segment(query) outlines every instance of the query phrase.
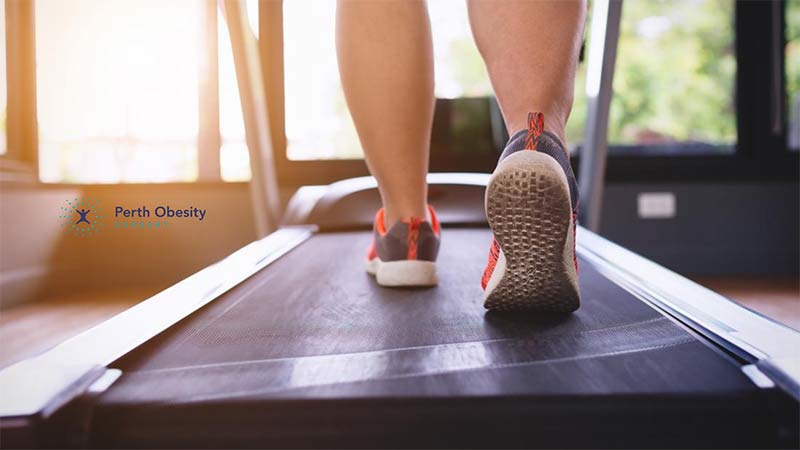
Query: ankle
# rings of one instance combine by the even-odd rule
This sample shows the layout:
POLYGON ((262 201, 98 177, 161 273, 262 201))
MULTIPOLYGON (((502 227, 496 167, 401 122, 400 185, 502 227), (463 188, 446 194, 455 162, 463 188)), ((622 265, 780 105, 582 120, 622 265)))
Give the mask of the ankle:
POLYGON ((384 207, 385 215, 385 224, 388 229, 398 222, 403 221, 407 222, 411 220, 411 218, 421 218, 430 223, 432 219, 426 205, 420 208, 394 208, 387 206, 384 207))
MULTIPOLYGON (((543 131, 549 135, 552 134, 551 138, 554 136, 558 141, 558 145, 560 145, 569 158, 570 155, 569 150, 565 136, 565 132, 563 128, 559 127, 549 127, 546 125, 543 131)), ((527 132, 527 127, 523 128, 519 128, 514 131, 509 133, 509 136, 515 136, 522 131, 527 132)))
MULTIPOLYGON (((561 115, 553 112, 544 111, 544 131, 552 134, 556 136, 564 147, 564 149, 568 154, 565 132, 566 121, 561 118, 561 115)), ((507 123, 509 136, 513 136, 523 130, 528 130, 527 115, 526 113, 524 116, 520 115, 513 120, 509 120, 508 125, 507 123)))

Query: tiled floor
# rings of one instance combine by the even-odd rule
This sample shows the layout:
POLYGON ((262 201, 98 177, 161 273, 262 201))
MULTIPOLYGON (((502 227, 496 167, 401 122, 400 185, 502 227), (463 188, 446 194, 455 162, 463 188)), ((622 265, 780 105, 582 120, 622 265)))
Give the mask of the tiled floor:
MULTIPOLYGON (((144 289, 136 291, 82 294, 70 297, 17 306, 0 312, 0 368, 41 352, 132 306, 155 293, 151 290, 144 289)), ((696 281, 760 313, 800 330, 800 280, 788 278, 704 278, 696 281)))

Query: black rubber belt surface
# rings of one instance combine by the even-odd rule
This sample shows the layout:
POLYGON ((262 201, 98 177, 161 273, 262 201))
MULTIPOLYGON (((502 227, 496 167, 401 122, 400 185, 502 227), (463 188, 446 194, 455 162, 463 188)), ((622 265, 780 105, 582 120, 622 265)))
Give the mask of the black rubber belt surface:
POLYGON ((382 445, 382 440, 393 435, 399 446, 438 442, 482 445, 591 444, 598 439, 608 445, 627 445, 608 429, 610 422, 653 438, 664 415, 681 421, 683 429, 667 431, 657 445, 676 444, 666 437, 695 436, 690 445, 699 445, 742 419, 750 426, 713 442, 739 446, 752 443, 760 424, 746 416, 761 405, 756 389, 732 361, 697 340, 685 330, 604 278, 586 261, 581 266, 582 307, 574 315, 487 313, 482 306, 479 282, 491 236, 486 229, 445 230, 439 262, 440 285, 433 289, 382 289, 363 271, 369 232, 319 234, 189 318, 114 364, 124 374, 99 401, 94 427, 96 445, 211 445, 382 445), (542 412, 586 425, 594 441, 574 435, 565 441, 547 440, 571 433, 564 422, 542 421, 528 430, 542 440, 533 442, 526 433, 482 443, 479 431, 462 429, 477 420, 488 434, 542 412), (485 415, 457 402, 470 399, 492 403, 482 405, 485 415), (448 439, 445 424, 460 424, 461 437, 448 439), (382 425, 358 425, 379 417, 382 425), (422 434, 408 435, 410 426, 422 434))

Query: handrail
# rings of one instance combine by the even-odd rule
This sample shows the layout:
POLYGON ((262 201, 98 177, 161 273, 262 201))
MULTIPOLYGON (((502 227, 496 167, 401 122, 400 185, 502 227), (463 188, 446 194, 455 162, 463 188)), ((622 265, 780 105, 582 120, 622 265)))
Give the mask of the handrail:
POLYGON ((280 217, 280 200, 272 144, 261 59, 259 54, 257 40, 249 26, 246 9, 240 0, 218 0, 227 24, 232 48, 250 159, 252 206, 256 222, 256 229, 259 239, 278 228, 280 217))

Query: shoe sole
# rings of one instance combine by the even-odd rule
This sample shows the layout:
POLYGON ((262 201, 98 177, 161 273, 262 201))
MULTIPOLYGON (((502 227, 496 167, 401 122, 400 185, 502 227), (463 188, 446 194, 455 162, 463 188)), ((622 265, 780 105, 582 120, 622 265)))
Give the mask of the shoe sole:
POLYGON ((484 295, 484 306, 490 310, 526 310, 568 312, 576 310, 581 303, 574 260, 574 229, 568 182, 562 169, 554 159, 547 155, 533 151, 519 151, 503 160, 490 178, 485 199, 488 222, 501 249, 501 253, 484 295))
POLYGON ((383 262, 378 257, 368 261, 366 269, 368 273, 375 276, 378 284, 385 287, 423 287, 434 286, 438 284, 438 277, 435 262, 415 260, 407 260, 383 262))

